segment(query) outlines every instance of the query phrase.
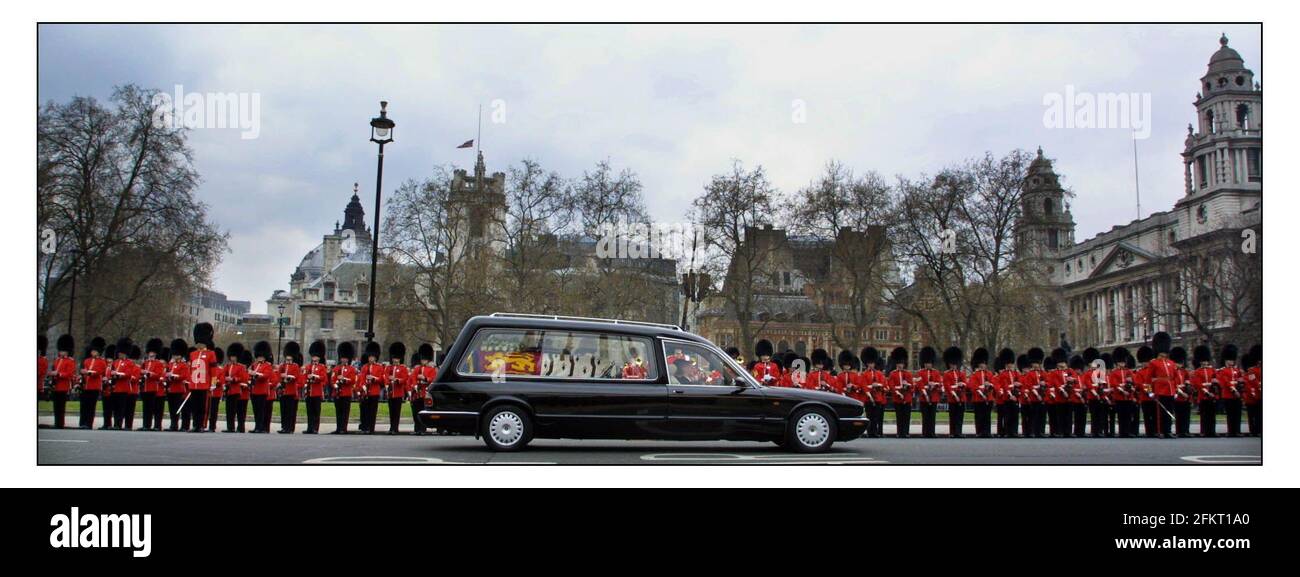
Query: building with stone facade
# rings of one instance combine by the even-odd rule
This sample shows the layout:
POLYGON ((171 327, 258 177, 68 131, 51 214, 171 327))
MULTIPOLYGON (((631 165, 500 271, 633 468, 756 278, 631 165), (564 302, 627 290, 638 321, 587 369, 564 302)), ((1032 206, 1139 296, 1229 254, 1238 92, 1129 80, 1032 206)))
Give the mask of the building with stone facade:
POLYGON ((1020 256, 1041 260, 1047 277, 1062 299, 1063 326, 1055 327, 1074 347, 1138 345, 1160 330, 1169 332, 1186 345, 1204 341, 1208 333, 1236 329, 1236 334, 1260 333, 1262 305, 1247 286, 1240 302, 1224 307, 1221 292, 1241 290, 1240 281, 1224 263, 1263 271, 1259 246, 1242 244, 1246 237, 1257 238, 1262 232, 1262 89, 1225 36, 1210 60, 1194 102, 1197 121, 1189 126, 1182 157, 1185 178, 1183 195, 1172 208, 1116 227, 1082 242, 1074 242, 1074 224, 1051 162, 1040 153, 1029 169, 1018 232, 1020 256), (1255 328, 1236 326, 1255 322, 1255 328))

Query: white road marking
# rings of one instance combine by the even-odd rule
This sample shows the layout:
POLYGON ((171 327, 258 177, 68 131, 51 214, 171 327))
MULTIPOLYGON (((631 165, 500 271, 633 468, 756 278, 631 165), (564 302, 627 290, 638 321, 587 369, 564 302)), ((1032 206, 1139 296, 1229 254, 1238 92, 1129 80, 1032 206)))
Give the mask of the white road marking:
POLYGON ((38 439, 39 442, 51 442, 74 443, 89 443, 89 440, 74 440, 52 439, 38 439))
POLYGON ((482 464, 495 465, 552 465, 557 464, 552 462, 526 462, 494 461, 483 463, 460 462, 446 461, 442 459, 429 457, 391 456, 338 456, 336 457, 323 457, 306 460, 303 464, 356 465, 397 464, 455 465, 478 465, 482 464))
POLYGON ((1186 461, 1199 464, 1262 464, 1262 457, 1258 455, 1199 455, 1197 456, 1184 456, 1179 459, 1186 461))
POLYGON ((789 454, 763 455, 744 455, 720 453, 668 453, 666 454, 648 454, 640 457, 641 461, 661 462, 728 464, 834 464, 887 464, 887 462, 860 455, 811 455, 789 454))

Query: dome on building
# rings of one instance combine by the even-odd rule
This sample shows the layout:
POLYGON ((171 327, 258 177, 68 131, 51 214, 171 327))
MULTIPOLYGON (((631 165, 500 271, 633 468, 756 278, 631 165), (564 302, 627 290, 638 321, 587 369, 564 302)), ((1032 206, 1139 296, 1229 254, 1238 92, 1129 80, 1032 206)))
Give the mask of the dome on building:
POLYGON ((1211 57, 1208 65, 1210 73, 1233 71, 1244 69, 1244 60, 1237 51, 1229 47, 1226 35, 1222 35, 1219 41, 1221 47, 1211 57))

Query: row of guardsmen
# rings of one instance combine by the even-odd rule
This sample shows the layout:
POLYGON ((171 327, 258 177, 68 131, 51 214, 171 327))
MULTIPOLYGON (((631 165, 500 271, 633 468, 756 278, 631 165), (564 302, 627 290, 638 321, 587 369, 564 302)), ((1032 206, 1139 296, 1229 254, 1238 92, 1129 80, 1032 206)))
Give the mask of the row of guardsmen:
MULTIPOLYGON (((1220 350, 1217 367, 1209 346, 1195 346, 1189 366, 1186 349, 1172 346, 1172 337, 1161 331, 1132 355, 1123 346, 1105 354, 1092 347, 1072 356, 1066 348, 1055 348, 1048 357, 1040 347, 1019 355, 1009 348, 1001 349, 990 366, 990 352, 984 348, 974 350, 967 368, 962 349, 953 346, 942 352, 943 370, 937 369, 938 351, 928 346, 919 351, 919 369, 909 369, 909 351, 899 346, 885 359, 874 347, 865 347, 857 357, 846 349, 834 361, 824 349, 816 349, 808 360, 789 350, 777 357, 769 340, 756 342, 756 359, 747 367, 755 379, 768 386, 795 387, 832 392, 858 399, 866 405, 870 437, 882 437, 886 406, 893 406, 898 438, 909 438, 914 405, 921 414, 921 432, 924 437, 935 437, 937 412, 946 404, 951 438, 963 436, 966 409, 973 411, 974 432, 977 437, 1161 437, 1191 437, 1193 406, 1199 413, 1199 434, 1205 438, 1217 436, 1217 414, 1225 414, 1228 437, 1241 436, 1241 414, 1246 409, 1250 437, 1262 435, 1262 345, 1256 345, 1238 360, 1238 347, 1229 343, 1220 350)), ((738 350, 732 347, 727 352, 744 365, 738 350)))
MULTIPOLYGON (((69 334, 57 338, 57 356, 50 365, 45 336, 38 335, 37 394, 52 400, 55 428, 65 428, 66 402, 74 392, 80 400, 79 429, 94 429, 97 403, 103 408, 101 429, 133 430, 137 403, 142 407, 141 431, 163 431, 163 413, 169 414, 169 431, 216 432, 219 411, 224 401, 226 432, 245 432, 250 404, 253 415, 252 433, 270 433, 274 402, 280 404, 279 434, 296 431, 299 400, 306 402, 306 435, 319 433, 322 402, 332 397, 337 419, 334 435, 348 432, 351 405, 359 405, 361 433, 375 433, 380 397, 387 397, 390 415, 389 434, 398 434, 403 404, 409 400, 413 418, 430 401, 428 386, 437 376, 436 354, 430 344, 422 344, 407 367, 405 344, 398 342, 389 344, 387 362, 383 360, 379 343, 368 343, 362 363, 358 363, 352 343, 338 345, 338 364, 325 364, 326 345, 318 340, 309 346, 310 362, 305 362, 298 342, 285 342, 282 361, 277 364, 269 342, 258 341, 250 351, 240 343, 232 343, 224 349, 214 346, 212 325, 200 322, 193 331, 193 346, 178 338, 165 347, 161 339, 149 339, 143 350, 127 337, 107 346, 103 338, 94 337, 79 365, 74 358, 75 343, 69 334)), ((414 419, 416 435, 429 433, 418 419, 414 419)))

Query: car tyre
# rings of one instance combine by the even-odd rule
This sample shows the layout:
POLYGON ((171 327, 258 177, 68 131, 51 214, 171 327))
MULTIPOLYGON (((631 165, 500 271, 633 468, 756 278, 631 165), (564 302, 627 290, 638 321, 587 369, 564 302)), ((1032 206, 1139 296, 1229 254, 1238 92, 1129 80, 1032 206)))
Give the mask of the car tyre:
POLYGON ((533 425, 527 411, 516 405, 500 405, 489 410, 483 417, 480 427, 480 435, 490 450, 501 452, 520 451, 532 440, 533 430, 533 425))
POLYGON ((800 453, 818 453, 828 451, 834 442, 835 438, 835 421, 831 415, 823 409, 815 407, 808 407, 796 411, 789 419, 783 448, 800 453))

